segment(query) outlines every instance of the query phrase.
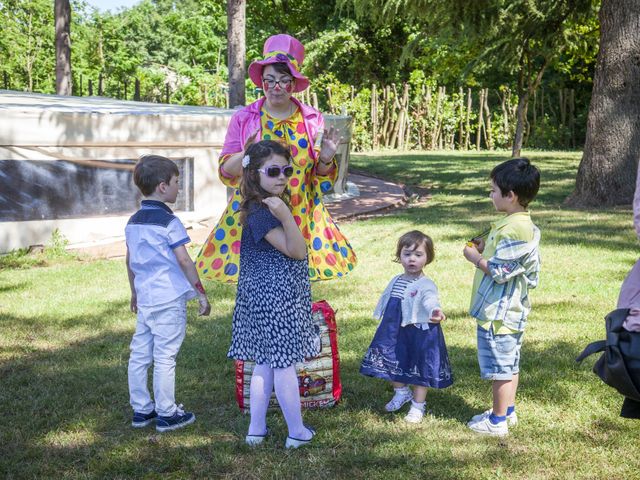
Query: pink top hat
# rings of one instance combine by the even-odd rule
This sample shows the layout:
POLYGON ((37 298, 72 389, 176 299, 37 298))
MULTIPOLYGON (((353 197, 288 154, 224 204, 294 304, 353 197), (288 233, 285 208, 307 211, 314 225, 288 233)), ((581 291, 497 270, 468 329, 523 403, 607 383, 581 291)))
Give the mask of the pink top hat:
POLYGON ((280 34, 269 37, 266 41, 263 48, 263 59, 252 62, 249 67, 248 72, 250 78, 256 86, 262 87, 262 71, 264 66, 275 63, 284 63, 288 64, 291 75, 295 78, 295 85, 294 92, 300 92, 306 89, 309 85, 309 80, 299 72, 304 59, 304 46, 295 38, 286 34, 280 34))

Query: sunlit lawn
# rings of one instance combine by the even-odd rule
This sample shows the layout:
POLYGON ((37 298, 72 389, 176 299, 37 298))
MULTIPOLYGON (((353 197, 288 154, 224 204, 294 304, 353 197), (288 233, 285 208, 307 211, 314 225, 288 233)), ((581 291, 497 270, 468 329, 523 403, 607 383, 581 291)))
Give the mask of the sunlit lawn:
POLYGON ((563 208, 562 201, 571 192, 580 154, 555 152, 530 154, 542 171, 542 189, 531 211, 543 234, 541 284, 532 295, 534 306, 524 343, 521 382, 517 405, 520 423, 507 439, 481 438, 468 431, 464 422, 490 405, 490 385, 480 380, 476 361, 474 323, 466 314, 473 269, 460 255, 464 241, 497 217, 487 198, 487 174, 506 154, 399 154, 353 155, 351 166, 409 185, 431 188, 433 198, 387 215, 340 225, 359 255, 359 266, 345 279, 314 285, 314 298, 327 298, 337 311, 344 392, 342 403, 330 410, 306 412, 305 419, 320 432, 311 447, 291 452, 282 449, 287 430, 279 412, 268 417, 275 435, 262 447, 252 450, 242 444, 249 420, 235 406, 233 364, 226 358, 234 296, 233 288, 208 282, 206 286, 214 308, 210 318, 197 318, 193 304, 189 311, 188 335, 177 362, 177 399, 198 416, 195 424, 181 431, 160 435, 152 429, 131 430, 126 377, 128 347, 135 319, 128 311, 128 287, 123 260, 54 260, 35 268, 3 268, 0 272, 0 403, 4 416, 0 429, 0 478, 445 478, 590 478, 639 478, 640 422, 618 418, 621 397, 599 381, 590 371, 594 358, 579 367, 573 360, 588 342, 603 338, 603 316, 615 307, 619 285, 638 255, 630 208, 582 211, 563 208), (448 319, 444 327, 456 382, 450 389, 429 392, 428 407, 431 414, 420 426, 404 424, 402 416, 382 412, 391 390, 384 382, 358 375, 359 362, 377 326, 370 313, 389 278, 400 270, 391 258, 398 234, 415 227, 434 237, 437 258, 427 272, 437 282, 448 319))

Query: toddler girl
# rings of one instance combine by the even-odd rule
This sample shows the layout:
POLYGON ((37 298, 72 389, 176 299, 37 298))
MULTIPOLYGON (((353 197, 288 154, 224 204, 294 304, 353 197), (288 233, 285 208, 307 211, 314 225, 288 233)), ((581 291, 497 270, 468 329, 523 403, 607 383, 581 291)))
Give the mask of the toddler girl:
POLYGON ((319 353, 319 338, 311 319, 311 298, 306 243, 288 207, 286 188, 288 179, 293 173, 289 150, 277 142, 266 140, 250 145, 242 162, 243 170, 241 184, 242 201, 239 207, 240 222, 243 226, 240 249, 240 268, 237 293, 232 325, 232 341, 227 357, 256 363, 250 386, 250 426, 245 440, 248 445, 259 445, 270 432, 266 424, 266 413, 273 388, 288 426, 288 436, 285 444, 286 448, 295 448, 310 442, 316 431, 303 424, 297 375, 294 364, 319 353))
POLYGON ((453 379, 440 322, 446 318, 440 307, 436 284, 424 275, 423 268, 434 259, 434 249, 432 239, 420 231, 410 231, 399 238, 395 259, 404 267, 404 273, 393 278, 383 293, 374 312, 374 317, 382 320, 362 363, 360 372, 365 375, 382 378, 391 382, 396 392, 385 408, 389 412, 395 412, 411 400, 411 407, 405 419, 408 423, 421 423, 424 414, 427 387, 444 388, 452 385, 453 379), (413 394, 408 385, 414 385, 413 394))

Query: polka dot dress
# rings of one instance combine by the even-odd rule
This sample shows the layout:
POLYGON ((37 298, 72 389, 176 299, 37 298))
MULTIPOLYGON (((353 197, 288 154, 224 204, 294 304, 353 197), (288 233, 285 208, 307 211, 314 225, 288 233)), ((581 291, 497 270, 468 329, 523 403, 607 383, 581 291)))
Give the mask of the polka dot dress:
MULTIPOLYGON (((356 257, 349 243, 331 218, 322 201, 322 194, 331 188, 333 180, 332 176, 315 176, 310 144, 301 113, 299 109, 286 120, 276 120, 262 108, 261 113, 262 139, 279 140, 289 145, 293 157, 294 175, 289 179, 290 201, 293 215, 308 245, 308 276, 313 281, 342 277, 352 270, 356 263, 356 257)), ((235 190, 231 199, 217 226, 213 230, 198 255, 196 265, 200 275, 206 278, 226 282, 237 282, 240 264, 240 240, 242 236, 242 228, 236 220, 241 198, 238 188, 238 180, 234 179, 230 184, 235 190)))
POLYGON ((258 364, 267 364, 272 368, 285 368, 319 353, 319 333, 312 321, 310 284, 307 272, 307 260, 294 260, 275 249, 264 237, 271 229, 282 225, 265 206, 259 205, 250 209, 242 235, 240 269, 237 294, 232 326, 232 342, 227 356, 239 360, 254 361, 258 364))

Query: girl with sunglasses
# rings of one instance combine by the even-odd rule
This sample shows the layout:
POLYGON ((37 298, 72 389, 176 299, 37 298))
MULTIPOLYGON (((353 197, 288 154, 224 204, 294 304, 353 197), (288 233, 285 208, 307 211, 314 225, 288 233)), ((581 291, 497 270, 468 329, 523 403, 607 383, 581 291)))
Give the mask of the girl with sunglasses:
POLYGON ((325 132, 324 117, 317 110, 298 101, 292 94, 306 90, 310 82, 300 71, 304 57, 304 47, 299 41, 288 35, 280 34, 271 37, 265 42, 262 59, 253 62, 249 68, 249 77, 264 93, 264 97, 234 113, 229 125, 219 160, 219 175, 223 183, 235 190, 223 215, 198 254, 196 265, 201 277, 224 282, 237 282, 241 262, 239 246, 243 227, 238 223, 236 214, 243 197, 238 187, 244 173, 242 162, 246 148, 259 140, 276 140, 289 147, 292 158, 292 170, 287 179, 290 192, 290 204, 294 218, 309 249, 308 274, 312 281, 342 277, 355 267, 356 257, 348 241, 335 224, 322 201, 323 193, 331 189, 338 173, 335 155, 339 142, 339 134, 332 128, 325 132))
POLYGON ((296 448, 310 442, 315 433, 313 429, 303 424, 298 381, 294 364, 319 353, 320 339, 312 320, 310 283, 307 268, 307 245, 288 205, 287 181, 293 172, 289 150, 277 142, 264 140, 249 146, 242 160, 243 173, 240 186, 242 201, 239 207, 239 222, 243 227, 240 248, 240 272, 232 325, 232 341, 227 356, 234 359, 255 362, 250 387, 250 425, 245 441, 252 446, 262 443, 269 433, 266 423, 266 415, 273 388, 288 426, 288 436, 285 443, 285 448, 296 448))

